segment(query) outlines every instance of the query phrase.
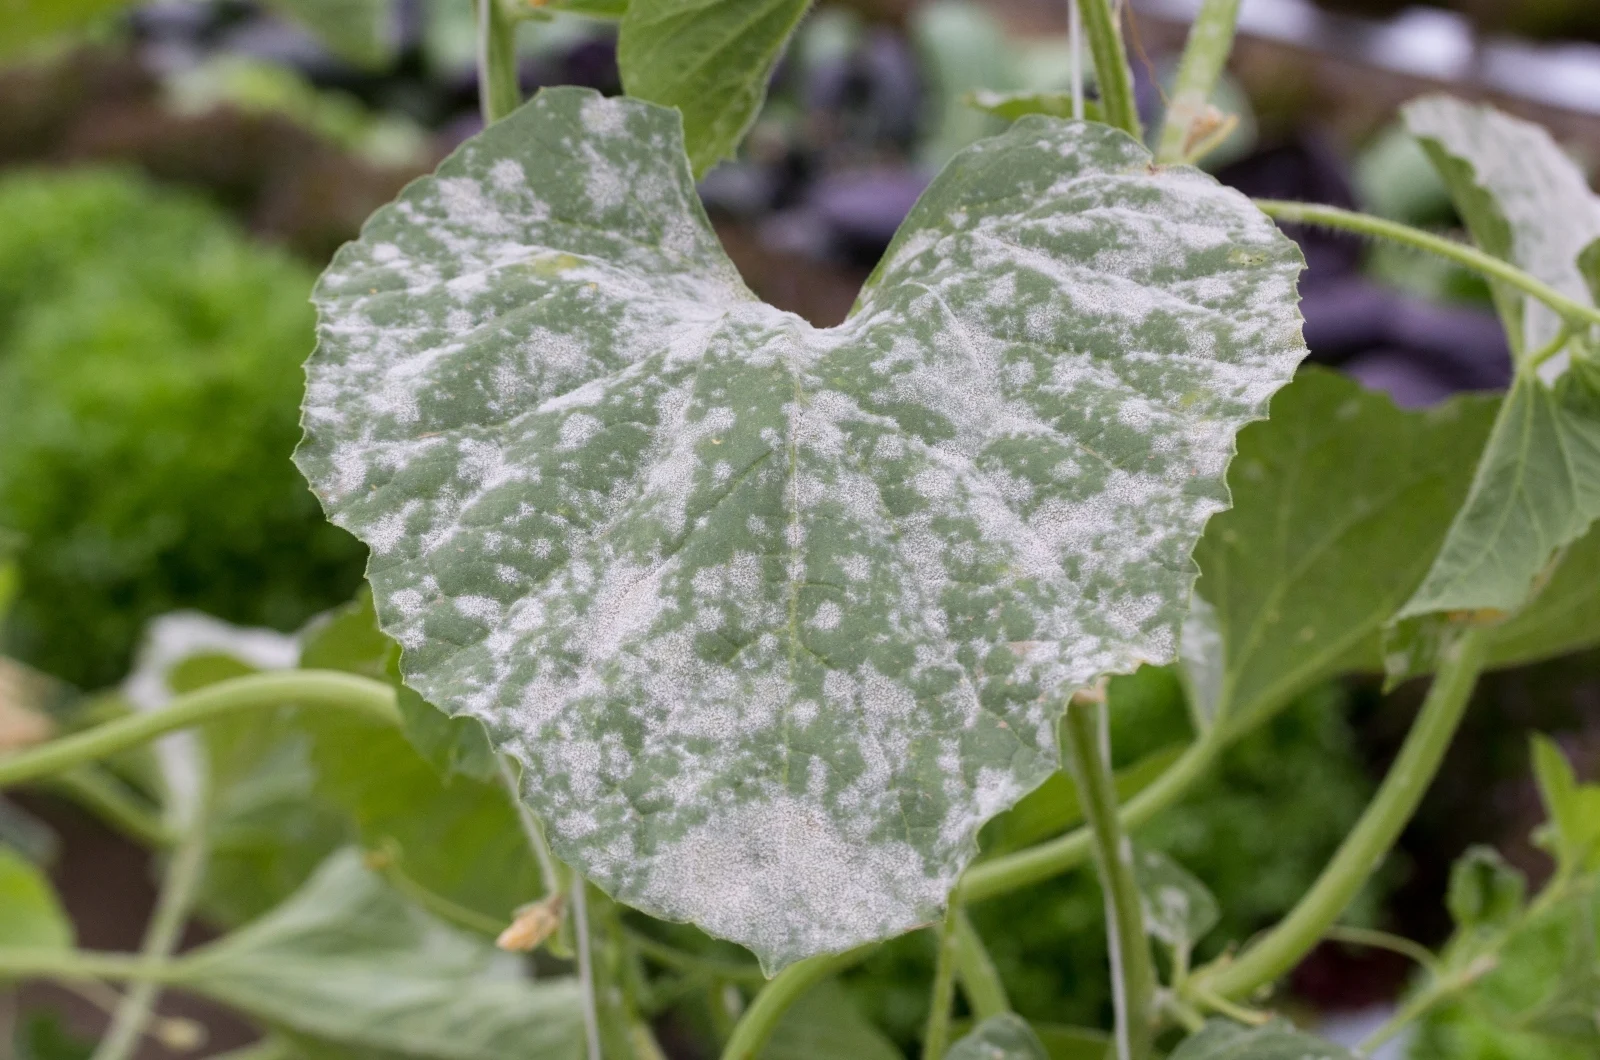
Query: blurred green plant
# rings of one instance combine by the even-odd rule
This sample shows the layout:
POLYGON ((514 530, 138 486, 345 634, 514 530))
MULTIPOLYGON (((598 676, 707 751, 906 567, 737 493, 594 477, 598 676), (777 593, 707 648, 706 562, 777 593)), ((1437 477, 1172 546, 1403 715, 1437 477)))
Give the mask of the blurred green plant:
POLYGON ((0 526, 15 534, 19 587, 4 641, 10 654, 87 688, 120 678, 145 621, 164 611, 193 607, 236 622, 287 629, 349 597, 360 577, 364 551, 349 535, 325 523, 287 457, 299 435, 296 405, 302 386, 299 363, 312 344, 311 272, 282 253, 255 245, 204 203, 114 172, 26 173, 0 181, 0 526))

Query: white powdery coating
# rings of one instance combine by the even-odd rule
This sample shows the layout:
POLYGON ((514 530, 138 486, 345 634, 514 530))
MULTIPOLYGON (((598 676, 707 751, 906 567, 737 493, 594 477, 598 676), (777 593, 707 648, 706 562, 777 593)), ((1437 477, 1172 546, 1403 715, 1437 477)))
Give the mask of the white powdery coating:
POLYGON ((671 111, 561 89, 492 128, 374 219, 362 241, 342 251, 318 288, 322 342, 311 364, 300 462, 331 515, 373 547, 372 579, 382 625, 405 646, 408 681, 443 709, 482 718, 498 746, 522 760, 528 795, 560 854, 624 901, 749 945, 769 968, 928 923, 974 851, 977 831, 1057 766, 1054 727, 1063 695, 1105 673, 1170 659, 1194 572, 1188 555, 1208 516, 1226 504, 1222 476, 1239 426, 1259 415, 1302 356, 1293 288, 1299 255, 1246 200, 1191 170, 1153 171, 1141 146, 1105 128, 1026 120, 956 163, 1002 156, 975 204, 935 182, 846 324, 824 331, 752 299, 699 212, 671 111))
MULTIPOLYGON (((1440 95, 1412 102, 1404 108, 1404 120, 1412 135, 1435 141, 1446 153, 1470 164, 1475 182, 1492 196, 1510 228, 1512 262, 1578 302, 1591 305, 1593 296, 1578 267, 1578 255, 1600 235, 1600 199, 1591 192, 1580 168, 1559 148, 1546 129, 1485 106, 1477 106, 1440 95)), ((1563 323, 1555 311, 1530 296, 1524 298, 1523 348, 1534 351, 1559 335, 1563 323)))

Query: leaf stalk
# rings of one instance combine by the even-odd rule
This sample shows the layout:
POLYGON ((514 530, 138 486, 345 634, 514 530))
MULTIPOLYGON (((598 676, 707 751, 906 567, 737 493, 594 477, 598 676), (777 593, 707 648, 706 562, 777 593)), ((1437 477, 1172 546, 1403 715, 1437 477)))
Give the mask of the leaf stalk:
POLYGON ((250 675, 219 682, 175 698, 170 704, 156 711, 132 714, 85 731, 51 741, 0 759, 0 789, 22 784, 127 750, 170 732, 198 725, 235 712, 291 705, 350 710, 395 727, 401 723, 393 688, 385 683, 337 671, 299 670, 250 675))
POLYGON ((1157 162, 1163 165, 1191 161, 1191 138, 1197 122, 1204 114, 1232 48, 1240 0, 1204 0, 1192 24, 1178 70, 1172 96, 1164 120, 1157 152, 1157 162))
POLYGON ((1064 728, 1070 771, 1079 791, 1081 805, 1093 839, 1095 862, 1104 894, 1116 1016, 1116 1039, 1120 1060, 1137 1060, 1148 1055, 1154 1042, 1157 981, 1132 862, 1132 847, 1121 827, 1105 732, 1104 703, 1081 699, 1068 706, 1064 728))
POLYGON ((477 7, 479 98, 484 124, 489 125, 515 110, 522 103, 515 38, 517 20, 500 0, 476 0, 477 7))
POLYGON ((1078 0, 1078 7, 1093 63, 1105 121, 1142 141, 1143 133, 1136 104, 1132 71, 1124 44, 1116 5, 1110 0, 1078 0))
POLYGON ((1412 816, 1439 768, 1468 703, 1486 659, 1485 633, 1480 627, 1465 630, 1446 651, 1421 710, 1397 758, 1372 801, 1313 886, 1284 919, 1233 960, 1223 959, 1194 973, 1187 988, 1188 996, 1203 1000, 1209 995, 1224 998, 1243 998, 1288 972, 1324 937, 1383 860, 1412 816))

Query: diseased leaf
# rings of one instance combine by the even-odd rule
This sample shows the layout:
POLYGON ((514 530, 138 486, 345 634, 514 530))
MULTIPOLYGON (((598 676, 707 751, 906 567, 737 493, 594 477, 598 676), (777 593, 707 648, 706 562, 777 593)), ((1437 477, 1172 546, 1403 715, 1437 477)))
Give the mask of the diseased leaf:
POLYGON ((986 1020, 953 1045, 946 1055, 949 1060, 1051 1060, 1049 1055, 1039 1037, 1022 1017, 1007 1013, 986 1020))
POLYGON ((519 960, 439 922, 406 901, 362 865, 359 852, 347 849, 330 857, 306 885, 280 907, 246 927, 189 955, 180 965, 182 986, 234 1007, 270 1025, 347 1046, 438 1060, 574 1060, 583 1055, 580 991, 570 978, 533 982, 522 976, 519 960))
POLYGON ((754 299, 739 281, 698 204, 673 112, 641 102, 553 89, 475 139, 370 221, 318 285, 322 341, 311 363, 300 464, 334 520, 367 541, 380 622, 403 645, 406 680, 432 703, 483 720, 493 743, 525 764, 526 794, 560 854, 625 903, 751 946, 770 968, 931 922, 973 849, 978 827, 1058 767, 1055 726, 1064 696, 1102 674, 1170 660, 1194 575, 1188 556, 1207 518, 1227 504, 1223 475, 1238 427, 1260 414, 1303 354, 1293 291, 1300 255, 1244 198, 1190 168, 1154 169, 1143 145, 1107 127, 1031 117, 961 154, 921 198, 844 325, 821 331, 754 299))
POLYGON ((1212 1019, 1200 1031, 1184 1041, 1170 1055, 1169 1060, 1356 1060, 1356 1055, 1342 1047, 1296 1030, 1288 1023, 1279 1021, 1260 1027, 1247 1027, 1221 1019, 1212 1019))
MULTIPOLYGON (((1543 128, 1491 108, 1437 95, 1415 100, 1401 110, 1406 128, 1420 141, 1445 180, 1458 210, 1481 249, 1511 262, 1581 303, 1595 297, 1579 268, 1578 257, 1593 240, 1600 239, 1600 202, 1590 190, 1583 174, 1543 128)), ((1495 298, 1514 350, 1537 350, 1556 337, 1562 325, 1553 310, 1529 296, 1496 285, 1495 298)))
POLYGON ((623 17, 618 40, 617 59, 625 90, 631 96, 680 110, 683 117, 683 139, 694 173, 701 176, 720 160, 732 157, 764 101, 770 76, 788 40, 808 8, 808 0, 631 0, 623 17))
POLYGON ((1216 899, 1205 885, 1172 858, 1158 850, 1140 847, 1135 852, 1134 869, 1148 934, 1175 950, 1188 951, 1218 924, 1220 912, 1216 899))
POLYGON ((314 33, 332 51, 358 66, 379 67, 392 60, 396 52, 398 37, 394 8, 390 0, 268 0, 269 5, 314 33))
POLYGON ((1493 400, 1465 396, 1424 411, 1402 411, 1388 398, 1329 371, 1308 365, 1273 401, 1271 419, 1243 430, 1229 477, 1234 507, 1213 518, 1194 554, 1202 572, 1196 592, 1212 605, 1225 657, 1216 695, 1224 717, 1245 724, 1260 712, 1271 711, 1317 681, 1347 670, 1381 669, 1378 630, 1411 593, 1433 559, 1451 516, 1466 493, 1472 457, 1481 447, 1494 413, 1493 400))
POLYGON ((843 989, 836 982, 826 981, 811 989, 784 1014, 760 1055, 760 1060, 818 1060, 829 1057, 848 1058, 852 1060, 901 1060, 903 1054, 888 1038, 860 1013, 843 989))
MULTIPOLYGON (((1500 617, 1516 614, 1536 591, 1561 550, 1584 535, 1600 512, 1600 367, 1591 357, 1575 355, 1586 347, 1580 340, 1536 368, 1522 361, 1485 447, 1470 491, 1421 587, 1397 614, 1397 619, 1433 622, 1439 614, 1500 617)), ((1590 301, 1594 296, 1579 266, 1579 254, 1600 235, 1600 203, 1575 165, 1540 128, 1494 111, 1432 96, 1405 108, 1405 121, 1435 161, 1477 242, 1578 301, 1590 301)), ((1500 286, 1495 296, 1514 349, 1528 356, 1564 334, 1562 320, 1545 305, 1500 286)), ((1398 630, 1397 642, 1428 643, 1437 638, 1424 629, 1398 630)), ((1391 669, 1416 670, 1416 656, 1396 651, 1391 669)))
POLYGON ((9 846, 0 844, 0 947, 37 948, 71 948, 74 938, 73 926, 62 908, 52 885, 43 871, 9 846))

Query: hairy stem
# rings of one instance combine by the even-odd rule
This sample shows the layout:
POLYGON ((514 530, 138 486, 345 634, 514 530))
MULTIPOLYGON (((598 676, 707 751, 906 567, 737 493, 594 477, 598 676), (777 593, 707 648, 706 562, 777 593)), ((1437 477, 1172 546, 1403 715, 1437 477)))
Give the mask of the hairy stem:
POLYGON ((1085 818, 1093 836, 1095 860, 1105 900, 1116 1015, 1116 1038, 1120 1060, 1137 1060, 1150 1054, 1155 1028, 1156 977, 1133 868, 1131 847, 1119 820, 1114 782, 1104 737, 1104 704, 1079 700, 1068 707, 1064 729, 1071 774, 1076 783, 1085 818))
POLYGON ((1189 33, 1164 121, 1156 160, 1163 165, 1191 160, 1192 138, 1196 122, 1201 119, 1231 51, 1240 0, 1204 0, 1189 33))
POLYGON ((1011 1011, 1010 1003, 1003 983, 984 944, 964 908, 953 904, 951 915, 955 970, 962 989, 977 1022, 1011 1011))
POLYGON ((938 950, 930 997, 930 1007, 923 1038, 922 1060, 941 1060, 949 1043, 956 974, 956 957, 955 922, 959 908, 953 905, 938 930, 938 950))
POLYGON ((1256 200, 1256 205, 1269 216, 1281 222, 1309 224, 1348 231, 1374 238, 1386 239, 1440 256, 1491 279, 1502 282, 1546 304, 1570 324, 1582 327, 1600 325, 1600 310, 1577 301, 1506 261, 1470 246, 1406 225, 1335 207, 1274 200, 1256 200))
POLYGON ((1112 0, 1077 0, 1093 63, 1105 122, 1126 131, 1137 139, 1144 138, 1136 106, 1132 72, 1123 42, 1117 7, 1112 0))
POLYGON ((862 960, 872 947, 862 947, 839 954, 826 954, 800 961, 789 967, 773 979, 757 994, 736 1025, 721 1055, 721 1060, 755 1060, 777 1025, 789 1008, 814 986, 862 960))
MULTIPOLYGON (((1093 853, 1093 837, 1089 827, 1081 827, 1061 837, 1024 850, 975 865, 964 874, 952 899, 967 904, 994 897, 1062 874, 1088 861, 1093 853)), ((1224 744, 1217 725, 1198 738, 1158 779, 1121 807, 1117 814, 1121 830, 1132 831, 1175 802, 1207 771, 1224 744)))
POLYGON ((1397 758, 1371 803, 1313 886, 1282 921, 1231 961, 1225 959, 1197 973, 1192 981, 1207 993, 1227 998, 1245 997, 1292 969, 1330 929, 1382 861, 1413 814, 1436 773, 1463 714, 1485 660, 1484 631, 1475 628, 1465 631, 1445 652, 1425 702, 1397 758))
POLYGON ((515 40, 516 22, 505 9, 501 0, 475 0, 477 6, 478 52, 477 56, 480 106, 485 125, 491 124, 514 110, 522 103, 515 40))
MULTIPOLYGON (((190 821, 186 823, 168 864, 154 910, 141 947, 140 959, 149 963, 166 963, 179 943, 204 876, 209 849, 209 793, 202 790, 190 821)), ((162 983, 153 979, 143 979, 130 986, 113 1016, 110 1026, 90 1060, 128 1060, 136 1049, 161 991, 162 983)))
POLYGON ((392 687, 382 682, 336 671, 300 670, 249 675, 220 682, 178 697, 159 710, 125 716, 117 720, 0 759, 0 788, 18 785, 118 753, 172 731, 198 725, 228 713, 289 705, 352 710, 393 726, 401 723, 392 687))

